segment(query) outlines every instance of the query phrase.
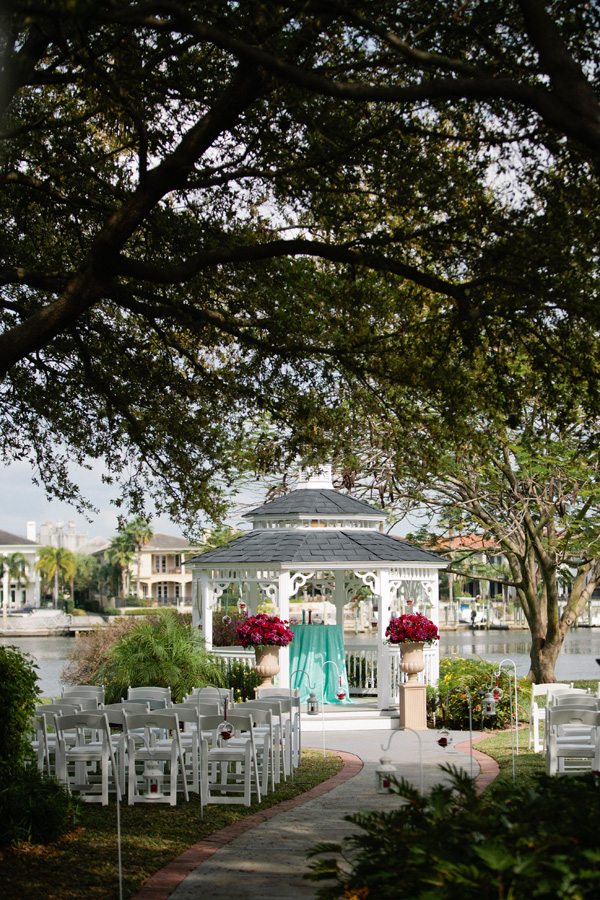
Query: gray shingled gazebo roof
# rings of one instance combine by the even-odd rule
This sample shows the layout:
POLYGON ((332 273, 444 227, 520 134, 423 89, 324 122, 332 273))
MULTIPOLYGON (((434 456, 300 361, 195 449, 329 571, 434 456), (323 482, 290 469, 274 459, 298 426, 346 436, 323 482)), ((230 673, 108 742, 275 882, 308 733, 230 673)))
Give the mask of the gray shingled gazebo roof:
POLYGON ((333 489, 298 489, 276 498, 244 514, 244 518, 277 517, 312 516, 372 518, 383 520, 387 517, 385 513, 371 506, 365 502, 341 493, 333 489))
POLYGON ((190 562, 209 565, 267 563, 360 563, 364 562, 448 564, 438 556, 414 546, 407 542, 375 530, 337 530, 317 529, 313 531, 296 529, 270 529, 250 532, 235 539, 229 544, 193 558, 190 562))

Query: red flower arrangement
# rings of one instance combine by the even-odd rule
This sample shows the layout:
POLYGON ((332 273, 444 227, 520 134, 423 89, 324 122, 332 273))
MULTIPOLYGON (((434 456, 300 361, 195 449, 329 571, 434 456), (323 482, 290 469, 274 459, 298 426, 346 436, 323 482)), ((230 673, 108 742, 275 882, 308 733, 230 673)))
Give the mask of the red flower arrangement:
POLYGON ((294 634, 287 622, 276 616, 271 616, 264 613, 259 613, 255 616, 251 616, 237 625, 238 643, 244 647, 269 645, 286 646, 293 640, 294 634))
POLYGON ((439 639, 439 635, 437 627, 432 621, 421 615, 417 614, 407 614, 397 617, 392 617, 386 630, 385 635, 391 644, 395 644, 409 642, 420 642, 428 644, 439 639))

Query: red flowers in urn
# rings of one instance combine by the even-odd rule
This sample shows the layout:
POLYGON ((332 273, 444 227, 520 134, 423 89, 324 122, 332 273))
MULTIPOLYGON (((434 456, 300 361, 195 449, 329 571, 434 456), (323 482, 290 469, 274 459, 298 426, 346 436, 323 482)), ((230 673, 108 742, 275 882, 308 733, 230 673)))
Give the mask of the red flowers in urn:
POLYGON ((276 616, 272 616, 259 612, 256 616, 251 616, 239 623, 236 630, 239 644, 246 648, 252 646, 259 647, 267 645, 286 646, 293 640, 294 634, 287 622, 276 616))
POLYGON ((386 630, 385 635, 391 644, 408 643, 415 643, 417 642, 427 644, 439 639, 439 635, 437 627, 433 622, 424 616, 417 614, 406 614, 398 617, 392 617, 386 630))

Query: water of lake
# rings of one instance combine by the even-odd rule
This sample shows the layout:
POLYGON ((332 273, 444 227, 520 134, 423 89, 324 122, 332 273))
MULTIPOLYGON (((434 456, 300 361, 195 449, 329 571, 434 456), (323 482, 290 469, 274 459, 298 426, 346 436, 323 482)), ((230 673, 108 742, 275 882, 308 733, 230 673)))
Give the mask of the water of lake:
MULTIPOLYGON (((445 657, 455 655, 462 657, 475 656, 494 662, 510 659, 516 664, 518 675, 526 675, 529 669, 529 632, 525 630, 495 631, 441 631, 440 654, 445 657)), ((0 645, 12 644, 29 653, 37 661, 42 696, 59 696, 61 692, 60 674, 67 662, 68 653, 74 646, 75 639, 67 637, 21 637, 17 638, 0 638, 0 645)), ((556 675, 559 680, 569 681, 577 679, 600 679, 600 667, 595 660, 600 657, 600 628, 578 628, 568 634, 556 667, 556 675)), ((362 643, 372 645, 372 637, 347 635, 347 643, 355 646, 362 643)))

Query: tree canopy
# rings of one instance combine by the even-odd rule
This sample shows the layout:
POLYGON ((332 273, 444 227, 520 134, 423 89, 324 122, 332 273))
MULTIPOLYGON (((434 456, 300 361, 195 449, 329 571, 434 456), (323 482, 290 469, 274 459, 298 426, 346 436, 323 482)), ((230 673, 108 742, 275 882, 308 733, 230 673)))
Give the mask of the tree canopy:
POLYGON ((29 458, 39 479, 58 497, 76 498, 67 462, 100 459, 139 509, 146 487, 158 498, 158 508, 191 525, 200 507, 216 520, 223 511, 223 495, 239 471, 283 453, 326 452, 319 435, 330 428, 352 385, 402 387, 405 410, 419 394, 444 399, 444 416, 458 418, 475 407, 517 423, 522 417, 522 375, 514 357, 533 363, 538 397, 569 414, 574 402, 597 410, 599 365, 597 284, 600 124, 598 77, 600 12, 594 3, 517 0, 450 5, 438 2, 252 2, 12 1, 3 13, 0 316, 0 436, 4 461, 29 458), (278 425, 276 447, 264 447, 256 423, 266 411, 278 425), (482 365, 488 388, 481 392, 482 365))

